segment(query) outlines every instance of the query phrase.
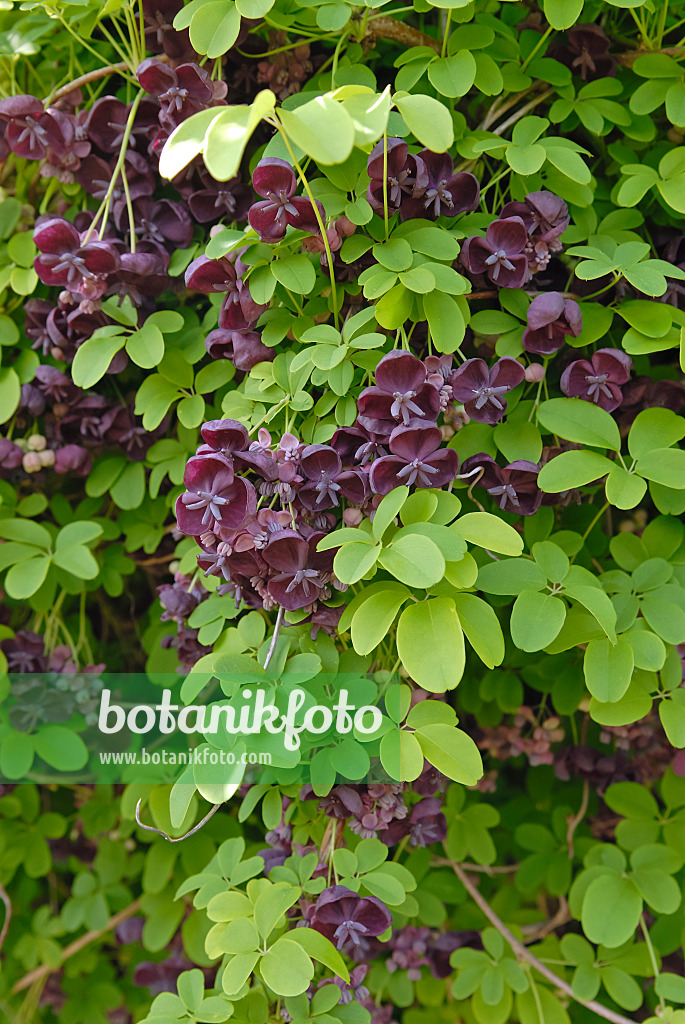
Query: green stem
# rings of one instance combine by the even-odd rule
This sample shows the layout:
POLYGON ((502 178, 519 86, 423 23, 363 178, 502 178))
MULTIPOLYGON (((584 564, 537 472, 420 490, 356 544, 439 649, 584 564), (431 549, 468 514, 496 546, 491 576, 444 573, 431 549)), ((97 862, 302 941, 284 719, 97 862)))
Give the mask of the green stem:
POLYGON ((521 71, 525 71, 528 65, 533 58, 544 44, 549 37, 553 30, 550 25, 542 36, 541 36, 533 49, 521 66, 521 71))
POLYGON ((451 22, 452 12, 451 8, 448 8, 446 17, 441 50, 441 57, 443 58, 446 56, 449 33, 451 22))
POLYGON ((140 102, 145 94, 141 89, 134 99, 129 113, 122 140, 120 152, 105 196, 85 236, 84 244, 88 242, 100 219, 104 215, 102 226, 100 230, 100 236, 105 228, 107 222, 111 200, 118 176, 122 172, 131 133, 140 102))
POLYGON ((585 541, 589 535, 596 524, 604 513, 609 507, 609 503, 607 501, 600 509, 591 522, 587 528, 582 536, 583 541, 585 541))
MULTIPOLYGON (((640 924, 645 943, 647 947, 654 972, 654 980, 658 977, 660 972, 655 952, 649 931, 646 925, 643 913, 640 917, 640 924)), ((665 1008, 665 1001, 663 996, 659 996, 659 1004, 662 1015, 665 1008)))
POLYGON ((387 188, 388 166, 388 138, 386 129, 383 135, 383 203, 384 213, 385 239, 387 242, 389 235, 389 220, 388 199, 387 188))

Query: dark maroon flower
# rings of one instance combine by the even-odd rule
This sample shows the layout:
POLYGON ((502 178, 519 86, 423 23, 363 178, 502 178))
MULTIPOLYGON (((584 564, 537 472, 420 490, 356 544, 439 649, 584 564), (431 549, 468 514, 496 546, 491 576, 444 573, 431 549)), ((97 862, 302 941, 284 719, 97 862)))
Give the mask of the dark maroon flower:
POLYGON ((257 332, 247 331, 215 329, 205 338, 205 346, 208 353, 213 359, 226 358, 239 370, 247 372, 253 368, 257 363, 271 361, 275 358, 276 350, 268 347, 262 343, 260 336, 257 332))
POLYGON ((632 363, 631 357, 621 350, 608 348, 599 350, 592 355, 590 360, 576 360, 567 367, 562 375, 560 383, 561 390, 568 396, 584 399, 600 406, 608 412, 613 412, 621 403, 623 397, 621 387, 629 380, 632 363))
POLYGON ((159 621, 168 621, 172 620, 182 623, 192 612, 198 604, 198 595, 196 590, 189 590, 187 583, 175 582, 171 584, 164 584, 157 587, 157 592, 161 604, 164 609, 159 621))
POLYGON ((35 377, 40 388, 47 397, 56 402, 68 403, 76 398, 79 392, 69 376, 63 373, 56 368, 46 364, 41 364, 36 369, 35 377))
POLYGON ((373 210, 379 215, 384 216, 384 193, 387 192, 387 203, 390 214, 396 213, 405 199, 422 196, 429 185, 429 174, 422 157, 409 154, 406 142, 398 138, 389 138, 387 142, 387 163, 384 154, 384 141, 379 141, 373 148, 367 161, 367 172, 371 180, 367 192, 367 198, 373 210))
POLYGON ((37 387, 29 383, 24 383, 21 388, 19 408, 28 413, 31 417, 36 418, 42 415, 45 410, 46 405, 45 398, 42 391, 37 387))
POLYGON ((29 95, 16 95, 0 101, 0 119, 7 123, 5 139, 10 148, 16 155, 28 159, 44 159, 49 149, 59 156, 64 155, 67 145, 62 132, 60 124, 51 114, 45 112, 41 100, 29 95))
POLYGON ((467 238, 463 244, 461 254, 461 260, 465 268, 472 274, 486 274, 496 286, 510 288, 520 288, 529 276, 528 259, 524 252, 528 241, 528 232, 522 218, 515 216, 494 221, 487 229, 485 240, 478 236, 467 238))
POLYGON ((373 458, 387 455, 387 434, 377 434, 355 427, 340 427, 336 431, 331 439, 331 446, 338 452, 345 466, 359 466, 363 467, 373 458))
POLYGON ((167 992, 175 993, 177 989, 177 982, 180 974, 190 969, 193 965, 182 957, 174 956, 160 962, 149 962, 145 961, 138 963, 135 969, 133 979, 134 985, 147 988, 153 996, 167 992))
POLYGON ((401 219, 426 218, 434 220, 441 215, 449 217, 474 210, 478 205, 480 198, 479 184, 475 176, 467 172, 455 173, 452 159, 448 153, 437 154, 425 148, 417 157, 423 161, 427 173, 428 181, 422 195, 419 188, 411 195, 403 197, 401 205, 401 219))
POLYGON ((504 416, 507 406, 505 395, 524 380, 525 369, 517 360, 510 357, 503 357, 498 360, 490 370, 483 359, 469 359, 450 375, 449 381, 455 401, 463 403, 466 412, 472 420, 482 423, 494 424, 504 416))
POLYGON ((336 975, 331 979, 324 979, 318 984, 317 990, 327 985, 334 984, 338 986, 340 990, 340 1004, 346 1005, 354 1001, 361 1003, 370 997, 369 989, 362 984, 368 971, 368 964, 358 964, 350 973, 350 979, 349 983, 344 981, 344 979, 336 975))
POLYGON ((551 355, 563 346, 566 335, 578 336, 582 329, 582 315, 578 303, 573 300, 565 299, 560 292, 549 292, 535 297, 527 310, 527 328, 523 331, 522 344, 526 351, 545 356, 551 355))
POLYGON ((246 218, 253 199, 252 190, 237 176, 225 182, 218 182, 209 177, 204 188, 192 192, 188 198, 188 206, 193 217, 200 223, 208 223, 224 218, 233 221, 242 221, 246 218))
POLYGON ((28 630, 19 630, 10 638, 4 639, 0 644, 0 648, 5 655, 9 672, 23 673, 30 672, 45 672, 47 665, 44 650, 44 642, 42 636, 28 630))
MULTIPOLYGON (((75 178, 84 190, 101 202, 104 198, 110 186, 114 166, 101 157, 91 154, 82 161, 80 167, 75 173, 75 178)), ((130 196, 135 200, 142 196, 150 196, 154 191, 154 180, 147 161, 141 155, 134 152, 128 152, 125 159, 123 172, 126 176, 130 196)), ((115 183, 111 194, 113 203, 117 204, 125 200, 125 191, 121 173, 115 183)))
POLYGON ((256 492, 252 484, 240 477, 234 477, 233 469, 227 458, 219 454, 195 456, 188 461, 183 481, 188 491, 178 497, 176 504, 176 513, 180 531, 194 537, 212 531, 215 525, 235 529, 242 525, 246 517, 256 511, 256 492))
POLYGON ((98 297, 90 292, 95 290, 99 296, 104 289, 98 291, 98 284, 119 267, 119 256, 112 243, 95 240, 81 245, 81 239, 75 227, 67 221, 60 218, 52 218, 35 227, 33 238, 40 252, 34 261, 35 270, 43 283, 52 286, 66 286, 74 290, 85 290, 88 297, 98 297))
MULTIPOLYGON (((131 107, 113 96, 105 96, 95 101, 88 116, 86 127, 89 138, 102 152, 116 154, 120 152, 131 107)), ((156 102, 144 99, 139 105, 129 137, 128 149, 145 151, 147 138, 153 130, 158 129, 158 106, 156 102)))
POLYGON ((685 405, 685 388, 680 382, 668 379, 654 380, 647 376, 641 374, 628 383, 624 390, 620 418, 622 425, 629 425, 640 411, 647 408, 658 407, 670 409, 674 412, 679 413, 685 405))
MULTIPOLYGON (((268 242, 277 241, 284 237, 287 226, 313 234, 319 233, 320 228, 312 203, 307 197, 295 197, 297 181, 292 168, 286 161, 276 158, 265 158, 258 163, 253 173, 252 180, 253 188, 264 200, 254 204, 250 209, 248 217, 251 227, 258 232, 262 241, 268 242)), ((316 204, 323 222, 325 219, 325 210, 318 200, 316 204)))
POLYGON ((22 465, 23 457, 23 452, 21 448, 9 439, 5 438, 0 438, 0 468, 9 470, 17 468, 22 465))
POLYGON ((339 950, 347 945, 352 948, 360 946, 362 937, 371 938, 383 934, 392 924, 391 914, 382 902, 374 897, 362 897, 348 888, 338 885, 326 889, 321 893, 313 907, 310 922, 312 927, 337 945, 339 950))
POLYGON ((535 464, 525 460, 517 460, 502 468, 487 454, 477 454, 466 459, 462 466, 462 472, 466 475, 476 468, 483 469, 481 477, 476 476, 474 486, 483 487, 495 500, 501 510, 526 516, 534 514, 540 506, 542 495, 537 485, 537 478, 540 468, 535 464))
MULTIPOLYGON (((191 244, 193 233, 193 224, 185 207, 179 203, 166 199, 155 201, 144 195, 133 202, 133 208, 136 237, 141 240, 153 242, 161 246, 170 245, 176 248, 186 248, 191 244)), ((127 206, 120 202, 116 210, 116 220, 118 229, 125 232, 129 227, 127 206)))
POLYGON ((276 575, 272 576, 268 584, 268 592, 275 602, 289 610, 294 610, 308 606, 320 597, 330 578, 333 558, 333 552, 317 553, 316 547, 323 534, 319 532, 314 533, 310 539, 306 540, 294 530, 281 530, 274 535, 263 551, 263 558, 271 568, 276 570, 276 575))
POLYGON ((149 94, 155 96, 159 99, 161 107, 159 118, 163 128, 170 131, 188 117, 206 107, 222 100, 226 96, 227 87, 224 82, 212 82, 208 72, 194 63, 181 64, 174 69, 154 58, 147 58, 137 67, 136 75, 143 89, 149 94))
POLYGON ((87 449, 75 444, 69 444, 56 451, 54 467, 55 472, 62 474, 75 474, 79 476, 87 476, 90 471, 92 464, 92 455, 87 449))
POLYGON ((344 604, 332 607, 320 603, 315 610, 307 617, 299 622, 311 625, 310 637, 315 641, 320 628, 329 636, 335 639, 338 635, 338 627, 340 619, 346 607, 344 604))
POLYGON ((394 488, 403 485, 424 488, 442 487, 454 480, 458 471, 458 457, 455 449, 441 448, 442 434, 437 426, 414 421, 407 426, 397 426, 390 436, 389 447, 392 454, 375 460, 368 475, 372 492, 385 495, 394 488))
POLYGON ((309 511, 320 511, 339 506, 342 496, 354 504, 362 504, 367 494, 367 482, 365 474, 357 470, 343 471, 340 456, 331 446, 316 443, 304 449, 300 459, 300 471, 306 478, 306 483, 298 489, 298 499, 309 511))
POLYGON ((465 946, 471 946, 479 949, 483 946, 480 937, 480 932, 472 930, 450 931, 438 934, 433 944, 427 949, 427 956, 432 974, 436 978, 443 979, 452 975, 453 969, 450 964, 450 955, 456 950, 465 946))
POLYGON ((219 327, 225 331, 246 331, 257 321, 267 306, 255 303, 251 296, 248 284, 238 277, 235 266, 228 258, 224 257, 217 260, 210 260, 205 256, 200 256, 190 264, 186 271, 185 280, 188 287, 206 294, 217 293, 226 293, 219 315, 219 327))
POLYGON ((243 424, 233 419, 206 421, 201 428, 201 433, 204 443, 212 450, 222 454, 230 459, 234 453, 245 451, 249 444, 249 434, 243 424))
POLYGON ((383 841, 390 845, 407 835, 412 846, 424 847, 433 843, 442 842, 447 836, 447 824, 445 816, 442 812, 442 805, 440 799, 431 797, 420 800, 413 807, 409 816, 403 820, 391 823, 388 828, 380 835, 383 841))
POLYGON ((194 52, 190 43, 188 30, 176 31, 173 27, 173 22, 176 15, 183 7, 183 0, 143 0, 144 28, 146 45, 146 49, 151 52, 165 52, 170 58, 191 58, 194 52))
POLYGON ((549 55, 569 67, 585 81, 590 81, 616 75, 616 60, 609 54, 610 40, 599 25, 591 23, 574 26, 568 33, 566 46, 554 47, 549 55))
POLYGON ((429 421, 435 421, 440 411, 440 391, 432 384, 427 382, 426 366, 416 357, 407 351, 394 350, 383 357, 377 365, 375 373, 376 385, 363 390, 358 399, 359 423, 362 428, 375 434, 388 435, 398 422, 406 425, 412 419, 423 416, 429 421))
POLYGON ((561 245, 558 240, 570 223, 570 218, 567 205, 564 200, 547 190, 540 190, 527 195, 522 202, 517 201, 506 204, 501 213, 502 218, 521 217, 533 241, 546 242, 552 251, 560 251, 561 245))

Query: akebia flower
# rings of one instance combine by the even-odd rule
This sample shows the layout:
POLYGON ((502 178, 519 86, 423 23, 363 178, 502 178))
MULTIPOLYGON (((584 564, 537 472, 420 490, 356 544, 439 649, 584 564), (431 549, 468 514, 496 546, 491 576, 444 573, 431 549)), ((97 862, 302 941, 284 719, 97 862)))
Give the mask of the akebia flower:
POLYGON ((255 514, 257 502, 256 490, 250 482, 240 477, 235 477, 231 464, 227 458, 219 454, 201 454, 191 458, 187 464, 183 482, 188 490, 177 498, 176 511, 179 529, 190 536, 197 536, 210 532, 217 526, 236 529, 242 525, 248 515, 255 514))
POLYGON ((239 370, 247 372, 260 362, 271 361, 275 358, 276 350, 263 345, 259 334, 253 331, 227 330, 217 328, 205 337, 205 346, 208 354, 214 359, 226 358, 239 370))
POLYGON ((592 355, 590 360, 575 360, 565 369, 560 382, 561 389, 567 396, 580 398, 598 405, 609 412, 613 412, 621 403, 623 397, 621 387, 629 380, 632 363, 631 357, 621 350, 608 348, 599 350, 592 355))
POLYGON ((317 553, 316 547, 323 534, 317 531, 307 540, 294 530, 283 530, 274 534, 262 553, 265 561, 276 573, 268 581, 268 592, 275 602, 289 610, 294 610, 308 606, 320 597, 330 578, 333 559, 333 552, 317 553))
POLYGON ((454 173, 453 159, 446 153, 440 154, 424 149, 417 157, 423 161, 428 179, 422 194, 420 188, 414 190, 414 194, 403 196, 400 214, 402 220, 414 218, 424 218, 435 219, 440 216, 453 217, 460 213, 474 210, 478 205, 480 197, 479 184, 475 176, 467 172, 454 173))
POLYGON ((267 306, 255 303, 251 296, 248 285, 239 278, 234 265, 226 256, 213 261, 203 255, 194 260, 188 267, 185 274, 185 281, 188 288, 208 294, 217 293, 225 293, 226 297, 223 301, 219 315, 219 327, 223 331, 244 331, 250 328, 259 318, 267 306))
POLYGON ((479 454, 467 458, 462 465, 462 472, 465 476, 475 469, 482 469, 480 478, 474 474, 475 480, 474 486, 485 488, 495 501, 501 510, 527 516, 535 513, 539 507, 542 499, 542 494, 537 485, 539 467, 534 463, 524 460, 517 460, 502 468, 487 454, 479 454))
POLYGON ((164 128, 171 129, 196 112, 224 99, 227 89, 225 82, 212 82, 208 72, 194 63, 186 63, 174 68, 154 58, 147 58, 137 68, 136 75, 144 91, 158 98, 161 106, 160 122, 164 128))
POLYGON ((5 139, 10 148, 17 156, 32 160, 43 159, 49 149, 59 156, 65 153, 69 142, 73 140, 73 129, 70 138, 65 139, 61 123, 49 113, 45 112, 43 104, 39 99, 29 95, 19 95, 0 100, 0 119, 7 123, 5 139))
POLYGON ((373 210, 380 215, 384 215, 384 194, 387 194, 387 203, 390 214, 395 213, 406 198, 422 196, 429 184, 428 171, 422 157, 409 154, 406 142, 398 138, 389 138, 387 142, 387 159, 384 153, 384 144, 383 139, 373 147, 367 162, 367 172, 371 180, 367 192, 367 199, 373 210))
POLYGON ((407 426, 398 426, 391 434, 388 444, 391 454, 376 460, 371 467, 369 478, 372 492, 384 495, 396 487, 403 485, 424 488, 439 488, 454 480, 458 471, 458 455, 453 449, 441 448, 442 432, 437 426, 414 421, 407 426))
POLYGON ((582 314, 577 302, 564 298, 560 292, 549 292, 535 297, 527 310, 527 328, 523 331, 522 344, 525 351, 548 356, 561 349, 567 335, 578 337, 582 329, 582 314))
POLYGON ((98 289, 98 284, 119 267, 119 257, 116 249, 112 243, 97 240, 97 235, 90 241, 82 243, 80 234, 71 223, 60 218, 53 218, 42 222, 35 228, 33 238, 40 252, 34 261, 34 267, 41 281, 46 285, 67 287, 72 290, 79 290, 91 297, 102 294, 104 287, 98 289))
POLYGON ((392 822, 385 831, 381 832, 381 838, 387 845, 391 845, 408 836, 411 845, 422 847, 433 843, 442 842, 447 836, 447 824, 440 799, 431 797, 420 800, 413 807, 409 816, 401 821, 392 822))
POLYGON ((591 23, 574 26, 568 33, 566 46, 555 47, 550 55, 567 66, 585 81, 590 81, 615 75, 616 71, 616 60, 609 54, 610 40, 599 25, 591 23))
MULTIPOLYGON (((104 96, 94 102, 86 123, 87 133, 91 141, 101 150, 106 153, 120 153, 130 112, 130 106, 113 96, 104 96)), ((156 101, 144 99, 139 105, 129 136, 128 148, 145 153, 146 137, 158 129, 158 118, 159 108, 156 101)))
POLYGON ((340 498, 343 497, 355 504, 361 504, 366 497, 368 488, 365 474, 357 470, 343 471, 340 456, 331 446, 320 444, 314 444, 305 448, 300 457, 300 473, 306 477, 306 483, 299 488, 297 498, 308 510, 315 511, 329 509, 340 505, 340 498))
POLYGON ((510 357, 503 357, 498 360, 490 370, 483 359, 476 358, 467 360, 447 378, 455 400, 463 404, 466 412, 472 420, 482 423, 495 424, 502 418, 506 411, 507 405, 505 395, 524 380, 524 367, 516 360, 510 357))
POLYGON ((188 206, 193 217, 200 223, 207 223, 224 218, 233 221, 241 221, 246 218, 253 199, 253 191, 236 176, 225 182, 218 182, 208 177, 204 187, 192 192, 188 198, 188 206))
POLYGON ((352 948, 360 946, 362 938, 372 938, 383 934, 392 924, 391 914, 383 903, 375 897, 362 897, 344 886, 338 885, 324 890, 318 898, 309 917, 310 926, 318 931, 335 944, 339 950, 345 947, 352 948))
POLYGON ((359 424, 363 429, 376 434, 389 434, 398 423, 406 424, 413 418, 423 418, 434 423, 440 411, 440 391, 432 383, 428 383, 426 367, 418 358, 406 351, 396 350, 384 356, 377 365, 375 373, 376 384, 363 390, 358 399, 359 424))
MULTIPOLYGON (((265 158, 258 163, 253 173, 252 180, 253 187, 263 200, 253 204, 249 211, 248 217, 251 227, 258 232, 262 241, 267 242, 277 241, 284 237, 288 226, 310 233, 316 234, 320 229, 312 203, 308 198, 295 196, 297 180, 291 166, 285 161, 278 158, 265 158)), ((317 200, 317 205, 322 221, 325 220, 325 212, 322 205, 317 200)))
POLYGON ((494 285, 507 288, 520 288, 527 279, 529 274, 528 259, 524 251, 528 242, 528 232, 523 220, 517 216, 494 221, 487 229, 485 238, 474 236, 466 239, 462 246, 461 260, 466 270, 473 274, 486 274, 494 285))

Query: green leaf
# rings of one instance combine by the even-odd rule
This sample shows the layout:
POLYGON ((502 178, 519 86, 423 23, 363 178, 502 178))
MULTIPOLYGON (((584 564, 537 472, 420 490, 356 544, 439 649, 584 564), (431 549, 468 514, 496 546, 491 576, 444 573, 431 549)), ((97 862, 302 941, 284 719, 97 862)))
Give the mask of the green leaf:
POLYGON ((64 725, 50 724, 38 729, 34 737, 34 741, 36 754, 52 767, 61 771, 76 771, 84 767, 88 760, 88 751, 80 736, 64 725))
POLYGON ((270 264, 271 270, 276 280, 289 290, 302 295, 307 295, 314 288, 316 277, 313 265, 304 254, 295 254, 275 260, 270 264))
POLYGON ((523 538, 514 528, 496 516, 485 512, 475 512, 466 514, 458 519, 451 528, 468 542, 500 554, 515 556, 523 552, 523 538))
POLYGON ((263 939, 267 939, 278 922, 290 907, 294 905, 303 893, 298 886, 291 886, 287 883, 278 883, 272 887, 261 892, 254 905, 254 919, 259 933, 263 939))
POLYGON ((685 450, 670 448, 658 448, 641 456, 638 460, 636 466, 636 472, 646 479, 671 488, 680 490, 685 489, 685 450))
POLYGON ((424 310, 430 330, 433 343, 439 352, 447 353, 454 352, 463 339, 465 331, 464 319, 458 304, 451 296, 436 290, 424 296, 423 301, 424 310))
POLYGON ((373 536, 380 542, 387 528, 399 514, 409 494, 409 488, 405 486, 400 486, 395 488, 383 497, 374 514, 372 525, 373 536))
POLYGON ((143 463, 129 463, 110 489, 111 496, 115 503, 120 509, 127 510, 138 508, 143 501, 145 494, 145 473, 143 463))
POLYGON ((19 562, 10 568, 5 579, 4 586, 9 596, 16 600, 24 600, 37 592, 45 580, 51 561, 50 557, 41 555, 19 562))
POLYGON ((616 641, 616 622, 617 616, 615 608, 606 593, 600 589, 582 584, 576 584, 563 587, 565 596, 580 603, 593 615, 612 643, 616 641))
POLYGON ((367 543, 350 543, 344 545, 336 554, 334 560, 334 573, 341 582, 350 585, 357 582, 371 570, 376 563, 381 550, 379 545, 372 546, 367 543))
POLYGON ((522 650, 529 652, 541 650, 555 639, 562 627, 566 616, 566 607, 563 601, 551 595, 531 590, 523 590, 518 596, 513 606, 510 623, 511 636, 514 643, 522 650))
POLYGON ((349 972, 340 954, 331 942, 317 931, 306 927, 291 930, 288 934, 288 939, 299 944, 307 953, 311 957, 330 969, 333 973, 341 977, 349 983, 349 972))
POLYGON ((586 684, 593 697, 604 703, 617 702, 625 695, 631 680, 634 666, 634 656, 632 646, 620 636, 615 646, 607 639, 597 639, 590 641, 586 648, 583 665, 586 684))
POLYGON ((456 686, 462 677, 465 661, 463 633, 454 603, 451 599, 440 597, 418 602, 404 609, 399 620, 397 630, 397 649, 402 663, 417 684, 431 692, 441 693, 456 686))
POLYGON ((222 112, 222 107, 211 107, 192 115, 176 127, 165 144, 160 157, 159 170, 163 178, 172 179, 194 159, 202 153, 208 129, 222 112))
POLYGON ((480 568, 477 581, 477 588, 486 592, 501 595, 517 595, 525 591, 537 591, 545 588, 547 577, 536 563, 527 559, 511 558, 485 564, 480 568))
POLYGON ((371 595, 354 613, 351 626, 351 637, 355 651, 362 655, 370 654, 386 636, 390 631, 401 606, 412 595, 405 586, 388 584, 388 589, 381 590, 371 595))
POLYGON ((7 733, 0 742, 0 775, 10 779, 22 779, 29 773, 34 757, 34 748, 33 739, 26 733, 12 731, 7 733))
POLYGON ((256 964, 260 957, 258 951, 234 955, 229 961, 221 976, 223 990, 229 996, 234 996, 239 993, 252 973, 256 964))
POLYGON ((0 422, 4 423, 13 415, 19 404, 21 393, 21 382, 15 370, 11 368, 0 368, 0 422))
POLYGON ((77 386, 88 390, 104 376, 108 369, 114 356, 123 348, 126 342, 126 338, 120 334, 108 337, 98 337, 97 332, 77 348, 72 365, 72 379, 77 386))
POLYGON ((423 726, 415 731, 426 759, 444 775, 463 785, 474 786, 483 775, 483 767, 480 753, 475 743, 467 733, 450 725, 437 723, 423 726))
POLYGON ((126 343, 126 351, 136 365, 148 369, 159 365, 164 355, 165 347, 163 334, 158 326, 148 321, 142 327, 131 335, 126 343))
POLYGON ((595 447, 601 447, 619 451, 621 443, 617 422, 606 411, 591 403, 574 398, 559 398, 544 402, 540 406, 538 412, 538 420, 550 432, 567 440, 595 447))
POLYGON ((642 899, 632 881, 617 874, 607 873, 595 878, 587 888, 582 905, 581 919, 584 931, 590 941, 613 949, 632 939, 637 931, 642 910, 642 899))
POLYGON ((95 579, 99 572, 99 566, 89 549, 82 545, 74 545, 68 548, 62 548, 56 551, 53 556, 54 563, 80 579, 95 579))
POLYGON ((455 607, 463 630, 469 642, 481 660, 488 668, 493 669, 503 661, 505 650, 505 644, 501 626, 493 608, 479 597, 469 594, 457 594, 454 598, 455 607))
POLYGON ((550 541, 542 541, 533 544, 532 553, 535 561, 548 579, 554 583, 561 583, 568 575, 570 564, 567 556, 558 545, 550 541))
POLYGON ((410 131, 421 144, 435 153, 443 153, 451 147, 454 141, 454 132, 452 118, 448 108, 433 97, 419 94, 401 96, 395 93, 393 100, 410 131))
POLYGON ((198 53, 207 55, 210 59, 214 59, 226 53, 236 41, 240 28, 241 19, 235 5, 225 0, 212 0, 198 9, 193 16, 190 25, 190 40, 193 47, 198 53))
POLYGON ((381 763, 386 772, 396 781, 415 781, 423 771, 424 756, 420 745, 414 734, 400 729, 392 729, 383 736, 380 745, 380 755, 381 763))
POLYGON ((326 165, 342 163, 348 158, 353 148, 355 137, 355 129, 352 119, 341 103, 325 95, 317 97, 293 110, 279 109, 279 116, 291 141, 319 164, 326 165))
POLYGON ((659 704, 659 716, 668 740, 675 747, 679 749, 685 748, 685 690, 677 689, 672 691, 668 699, 662 700, 659 704))
POLYGON ((655 978, 655 990, 658 995, 669 1002, 680 1003, 685 1003, 685 979, 681 976, 668 972, 662 972, 655 978))
POLYGON ((641 477, 629 472, 623 467, 619 465, 614 465, 606 480, 605 490, 607 499, 611 505, 623 510, 631 509, 638 505, 644 496, 647 487, 646 481, 641 477))
POLYGON ((429 64, 428 71, 428 77, 431 83, 441 95, 452 98, 464 96, 471 88, 474 82, 477 67, 475 58, 469 50, 463 49, 451 56, 436 59, 429 64))
POLYGON ((574 450, 564 452, 553 458, 543 466, 538 476, 538 485, 545 493, 557 493, 586 485, 605 476, 613 470, 615 464, 605 456, 592 451, 583 451, 574 450))
POLYGON ((208 126, 203 148, 205 164, 213 177, 220 181, 225 181, 237 175, 246 145, 260 121, 274 110, 276 96, 269 90, 264 90, 257 95, 251 106, 231 106, 219 108, 221 112, 208 126))
POLYGON ((443 578, 445 570, 445 559, 436 544, 429 538, 414 534, 402 534, 380 553, 378 560, 383 567, 399 581, 412 587, 427 588, 435 585, 443 578))
POLYGON ((584 0, 544 0, 544 10, 545 16, 552 28, 558 31, 567 29, 579 23, 584 4, 584 0))

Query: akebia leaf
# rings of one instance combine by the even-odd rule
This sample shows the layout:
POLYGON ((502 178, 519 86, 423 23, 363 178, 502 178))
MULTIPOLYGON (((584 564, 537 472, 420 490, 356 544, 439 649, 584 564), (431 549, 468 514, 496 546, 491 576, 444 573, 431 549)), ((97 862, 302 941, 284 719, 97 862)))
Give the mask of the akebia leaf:
POLYGON ((523 590, 518 596, 513 606, 510 624, 512 639, 518 648, 529 652, 541 650, 555 639, 562 627, 566 616, 566 607, 561 598, 531 590, 523 590))
POLYGON ((431 692, 440 693, 455 687, 461 679, 465 662, 464 639, 454 602, 450 598, 439 597, 417 602, 405 608, 400 617, 397 629, 397 648, 402 663, 413 680, 420 686, 431 692))
POLYGON ((636 472, 647 479, 673 489, 685 490, 685 450, 670 448, 657 448, 639 457, 636 466, 636 472))
POLYGON ((591 641, 586 648, 583 665, 585 678, 588 689, 594 698, 604 703, 619 701, 625 694, 631 681, 634 665, 634 656, 632 646, 620 636, 615 646, 607 639, 596 639, 591 641))
POLYGON ((550 432, 568 441, 619 451, 621 446, 618 427, 615 420, 603 409, 593 404, 572 398, 560 398, 543 402, 538 409, 538 421, 550 432))
POLYGON ((400 608, 412 596, 406 587, 397 586, 378 591, 363 602, 352 617, 351 630, 352 643, 358 654, 370 654, 390 631, 400 608))
POLYGON ((463 731, 447 724, 430 724, 418 728, 415 734, 428 761, 449 778, 468 786, 474 786, 482 776, 483 770, 481 757, 475 742, 463 731))
POLYGON ((467 639, 485 665, 491 669, 500 664, 504 658, 505 646, 504 638, 500 624, 494 609, 482 599, 470 594, 458 594, 453 598, 460 622, 467 639))
POLYGON ((355 128, 351 117, 342 104, 324 94, 315 98, 293 111, 280 108, 279 115, 288 136, 297 146, 319 163, 324 165, 341 163, 349 157, 355 138, 355 128))
POLYGON ((614 463, 604 456, 596 452, 571 450, 560 454, 543 466, 538 476, 538 486, 547 493, 556 493, 587 485, 603 478, 614 469, 614 463))
POLYGON ((494 552, 511 556, 520 555, 523 551, 523 538, 514 528, 496 516, 486 512, 476 512, 463 515, 451 527, 465 540, 470 543, 494 552))

